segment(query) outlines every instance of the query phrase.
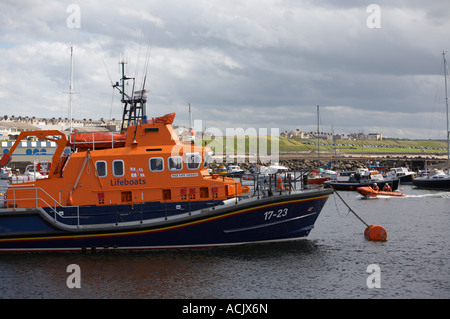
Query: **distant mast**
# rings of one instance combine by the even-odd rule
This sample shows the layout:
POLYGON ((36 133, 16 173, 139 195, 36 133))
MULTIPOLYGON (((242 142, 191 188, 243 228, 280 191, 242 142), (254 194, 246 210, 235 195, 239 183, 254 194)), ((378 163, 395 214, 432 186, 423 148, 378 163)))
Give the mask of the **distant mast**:
POLYGON ((71 46, 71 58, 70 77, 70 82, 69 97, 70 95, 69 103, 69 107, 70 125, 70 133, 71 135, 73 131, 72 116, 72 104, 73 86, 73 46, 71 46))
POLYGON ((192 104, 188 103, 189 109, 189 129, 188 136, 189 134, 188 140, 189 140, 191 144, 193 144, 195 140, 195 137, 196 133, 193 128, 192 118, 192 114, 191 105, 192 104))
POLYGON ((320 124, 320 120, 319 105, 317 105, 317 143, 318 161, 318 165, 320 169, 320 144, 319 133, 320 127, 319 129, 320 124))
POLYGON ((189 128, 191 131, 192 127, 192 116, 191 107, 190 103, 188 103, 189 109, 189 128))
POLYGON ((449 164, 450 158, 450 139, 449 120, 449 110, 448 101, 447 82, 447 68, 448 68, 446 59, 445 55, 445 51, 443 51, 444 67, 445 90, 445 92, 446 97, 445 98, 446 102, 447 130, 447 164, 449 164))

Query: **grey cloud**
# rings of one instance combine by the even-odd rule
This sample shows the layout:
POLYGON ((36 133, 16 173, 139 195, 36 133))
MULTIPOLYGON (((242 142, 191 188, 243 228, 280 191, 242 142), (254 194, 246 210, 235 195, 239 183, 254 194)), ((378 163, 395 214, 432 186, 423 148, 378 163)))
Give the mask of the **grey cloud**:
MULTIPOLYGON (((366 24, 368 3, 357 1, 232 1, 220 2, 204 0, 190 1, 167 0, 127 2, 115 1, 77 1, 81 11, 81 29, 69 29, 66 24, 68 1, 3 1, 0 12, 0 53, 4 60, 0 62, 1 81, 0 102, 6 114, 10 108, 25 115, 48 116, 63 116, 68 113, 65 92, 68 85, 69 45, 75 45, 75 85, 78 91, 75 116, 81 118, 120 117, 121 111, 118 97, 113 98, 108 73, 112 81, 118 80, 118 56, 128 56, 128 74, 134 74, 139 56, 143 67, 147 49, 151 46, 148 74, 149 108, 157 114, 177 110, 177 121, 187 123, 187 102, 195 106, 195 114, 211 126, 235 125, 251 127, 277 127, 284 129, 315 127, 315 105, 323 106, 325 120, 341 130, 355 131, 371 128, 381 130, 385 136, 414 133, 416 137, 428 138, 433 130, 428 122, 423 120, 425 110, 442 94, 440 67, 449 27, 449 15, 445 1, 378 1, 381 11, 381 29, 369 29, 366 24)), ((438 107, 431 107, 430 119, 437 113, 438 107)))

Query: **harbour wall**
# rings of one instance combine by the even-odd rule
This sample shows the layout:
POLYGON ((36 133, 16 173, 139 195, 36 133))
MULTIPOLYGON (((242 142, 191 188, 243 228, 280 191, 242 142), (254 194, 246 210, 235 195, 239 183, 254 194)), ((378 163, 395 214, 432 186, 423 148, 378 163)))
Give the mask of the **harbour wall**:
MULTIPOLYGON (((337 157, 333 154, 324 152, 319 156, 314 152, 291 152, 287 153, 279 153, 276 157, 278 163, 293 170, 301 170, 316 169, 320 167, 328 166, 331 161, 331 169, 346 171, 366 167, 369 165, 375 165, 388 168, 399 167, 407 167, 411 170, 416 171, 428 168, 444 168, 447 164, 447 157, 442 155, 432 154, 421 154, 389 153, 342 153, 337 157)), ((255 164, 266 164, 270 162, 271 156, 267 157, 261 161, 257 157, 246 155, 238 156, 214 156, 212 166, 216 166, 222 164, 230 164, 237 163, 241 168, 246 169, 255 164)))

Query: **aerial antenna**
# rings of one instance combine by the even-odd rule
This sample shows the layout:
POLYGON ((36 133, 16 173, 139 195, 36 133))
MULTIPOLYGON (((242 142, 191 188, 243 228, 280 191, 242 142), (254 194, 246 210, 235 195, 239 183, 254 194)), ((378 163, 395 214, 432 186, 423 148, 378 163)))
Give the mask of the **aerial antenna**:
POLYGON ((144 70, 143 77, 143 81, 142 90, 144 90, 146 78, 148 73, 148 66, 151 54, 151 51, 155 34, 156 28, 156 20, 155 22, 152 34, 150 38, 149 39, 149 44, 148 42, 146 57, 144 70))
POLYGON ((189 109, 189 129, 192 129, 192 118, 191 105, 192 104, 188 103, 189 109))
POLYGON ((69 94, 69 119, 70 127, 69 129, 71 134, 73 131, 73 123, 72 119, 73 115, 72 116, 73 110, 72 112, 73 100, 73 94, 75 94, 75 92, 73 92, 73 46, 71 46, 70 49, 71 53, 70 72, 70 78, 69 93, 65 92, 65 94, 69 94))
POLYGON ((73 86, 73 46, 71 46, 71 58, 70 77, 70 89, 69 93, 70 97, 69 107, 70 111, 70 133, 71 135, 73 131, 72 122, 72 104, 73 86))

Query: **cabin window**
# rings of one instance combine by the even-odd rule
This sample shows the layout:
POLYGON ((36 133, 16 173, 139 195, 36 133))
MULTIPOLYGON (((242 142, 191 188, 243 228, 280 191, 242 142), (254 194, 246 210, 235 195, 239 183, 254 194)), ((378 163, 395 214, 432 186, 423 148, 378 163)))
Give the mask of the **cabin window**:
POLYGON ((97 161, 96 163, 95 161, 96 171, 96 175, 101 178, 106 177, 107 175, 107 166, 105 161, 97 161))
POLYGON ((200 166, 202 162, 202 159, 199 153, 186 153, 186 158, 187 168, 190 170, 197 170, 200 166))
POLYGON ((163 158, 159 157, 155 158, 151 158, 149 161, 149 167, 150 171, 155 172, 160 172, 164 170, 164 162, 163 158))
POLYGON ((117 160, 113 161, 113 175, 116 177, 120 177, 124 176, 124 162, 121 160, 117 160))
POLYGON ((168 167, 170 171, 177 171, 182 170, 183 167, 182 162, 182 158, 178 156, 173 156, 175 157, 169 157, 168 160, 168 167))

